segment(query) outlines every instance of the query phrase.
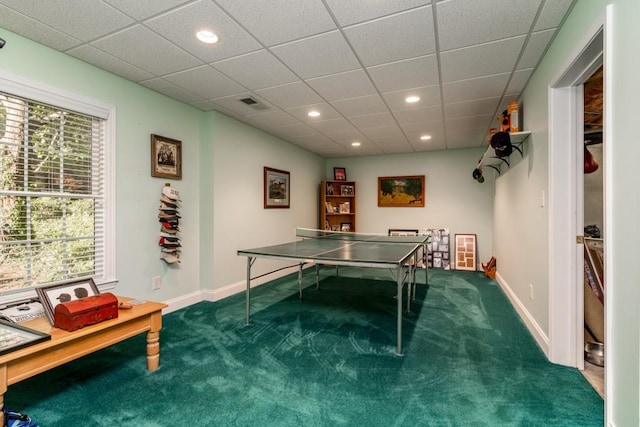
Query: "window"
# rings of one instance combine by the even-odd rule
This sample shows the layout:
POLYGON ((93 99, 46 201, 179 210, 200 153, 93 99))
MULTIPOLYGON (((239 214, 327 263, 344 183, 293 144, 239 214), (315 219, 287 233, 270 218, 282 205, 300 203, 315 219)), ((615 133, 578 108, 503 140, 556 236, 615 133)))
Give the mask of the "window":
POLYGON ((98 114, 82 112, 83 102, 69 102, 69 98, 51 93, 43 94, 51 103, 0 90, 0 292, 10 293, 40 285, 55 283, 91 276, 98 283, 105 283, 113 279, 113 262, 106 262, 113 246, 111 234, 112 209, 108 209, 112 187, 107 178, 108 153, 107 146, 108 110, 98 114), (80 109, 76 110, 60 105, 66 103, 80 109))

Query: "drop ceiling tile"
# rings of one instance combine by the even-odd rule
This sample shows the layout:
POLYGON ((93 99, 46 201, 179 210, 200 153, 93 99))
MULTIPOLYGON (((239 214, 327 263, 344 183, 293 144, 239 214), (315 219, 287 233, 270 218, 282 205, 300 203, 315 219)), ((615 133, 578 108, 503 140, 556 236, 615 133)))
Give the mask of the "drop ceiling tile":
POLYGON ((139 25, 130 28, 91 43, 95 47, 157 76, 171 73, 191 68, 203 64, 200 60, 188 54, 150 30, 139 25))
POLYGON ((544 31, 538 32, 532 34, 521 58, 517 65, 517 69, 533 68, 537 65, 553 36, 555 30, 548 30, 544 31))
POLYGON ((539 7, 541 0, 451 0, 437 3, 437 16, 439 43, 441 51, 458 48, 525 34, 529 31, 539 7))
POLYGON ((533 69, 526 69, 524 70, 519 70, 514 73, 506 91, 507 94, 514 94, 519 93, 524 89, 526 84, 533 73, 533 69))
POLYGON ((202 96, 187 91, 182 88, 177 86, 172 83, 161 78, 154 78, 154 79, 143 81, 140 84, 160 93, 167 96, 174 98, 183 102, 188 103, 203 100, 202 96))
POLYGON ((431 5, 356 25, 344 29, 345 34, 362 62, 366 66, 376 65, 435 53, 435 39, 433 25, 433 19, 431 5))
POLYGON ((510 74, 506 73, 485 77, 472 79, 443 84, 443 92, 444 100, 445 104, 493 97, 502 96, 504 91, 510 74))
POLYGON ((110 72, 132 81, 137 82, 154 78, 155 76, 141 69, 122 60, 97 49, 89 45, 85 45, 72 49, 67 52, 70 55, 88 63, 99 67, 110 72))
POLYGON ((175 7, 187 2, 189 0, 165 0, 143 1, 119 0, 103 0, 104 2, 109 4, 126 14, 137 20, 142 20, 164 11, 175 7))
POLYGON ((333 107, 326 103, 318 103, 304 106, 289 108, 285 110, 292 115, 305 123, 311 124, 317 122, 341 117, 340 115, 333 107), (321 115, 318 117, 309 117, 307 113, 313 110, 318 111, 321 115))
POLYGON ((440 86, 428 86, 426 87, 411 88, 397 91, 383 93, 382 95, 391 110, 392 111, 396 111, 414 109, 420 109, 429 106, 441 105, 440 86), (413 103, 407 103, 405 99, 409 96, 420 96, 420 101, 413 103))
POLYGON ((387 112, 382 113, 370 114, 365 115, 349 117, 349 121, 355 125, 359 129, 379 127, 389 126, 393 126, 397 125, 393 115, 387 112))
POLYGON ((328 101, 332 101, 340 99, 352 98, 361 96, 372 95, 378 93, 367 75, 361 68, 357 70, 349 71, 311 79, 305 81, 318 93, 328 101))
POLYGON ((463 128, 457 128, 447 129, 447 148, 450 149, 471 148, 476 147, 485 147, 487 143, 488 131, 487 127, 477 126, 479 127, 463 128))
POLYGON ((372 128, 366 128, 360 129, 365 136, 373 141, 380 138, 404 138, 402 131, 396 124, 391 126, 384 126, 372 128))
POLYGON ((207 111, 216 110, 216 111, 235 118, 237 114, 233 112, 222 107, 211 100, 204 100, 202 101, 198 101, 192 102, 189 104, 203 111, 207 111))
POLYGON ((439 83, 438 79, 437 60, 435 55, 425 56, 366 68, 374 83, 380 92, 388 92, 397 91, 409 88, 414 88, 434 85, 439 83))
POLYGON ((205 62, 213 62, 257 50, 263 47, 258 42, 216 5, 209 0, 201 0, 147 21, 143 24, 178 46, 205 62), (215 33, 219 38, 218 43, 208 44, 201 42, 196 38, 195 31, 205 28, 215 33))
POLYGON ((220 106, 240 116, 245 116, 259 113, 261 111, 240 101, 240 99, 250 97, 256 100, 264 107, 271 109, 275 108, 264 100, 249 91, 235 95, 212 99, 215 104, 220 106))
POLYGON ((556 0, 552 1, 546 1, 544 5, 541 13, 535 25, 534 31, 538 31, 558 27, 561 23, 563 18, 571 6, 574 0, 556 0))
POLYGON ((415 142, 411 143, 412 146, 415 152, 422 152, 435 151, 446 150, 447 146, 443 137, 439 139, 433 139, 424 143, 423 141, 415 142))
POLYGON ((448 119, 445 126, 447 133, 463 129, 472 129, 480 127, 484 128, 484 130, 487 130, 494 125, 492 120, 493 116, 493 113, 477 116, 463 117, 448 119))
POLYGON ((323 102, 323 100, 318 94, 311 89, 302 81, 295 82, 273 87, 257 90, 255 92, 274 105, 283 109, 323 102))
POLYGON ((80 2, 73 0, 63 0, 38 2, 19 0, 3 0, 2 4, 14 10, 31 17, 53 28, 63 27, 68 35, 86 42, 136 22, 121 12, 99 0, 84 0, 80 2), (99 19, 89 19, 85 17, 99 17, 99 19))
POLYGON ((20 13, 18 13, 0 4, 0 27, 16 33, 33 40, 38 41, 51 48, 63 51, 72 47, 81 44, 80 40, 30 18, 20 13))
POLYGON ((439 140, 444 140, 444 126, 442 121, 434 121, 426 123, 412 123, 400 126, 409 141, 414 147, 432 144, 432 141, 439 140), (431 139, 423 141, 419 138, 424 135, 431 135, 431 139))
POLYGON ((356 116, 360 115, 387 112, 387 108, 381 97, 378 95, 370 95, 368 96, 334 101, 330 104, 337 110, 345 116, 356 116))
POLYGON ((205 98, 218 98, 235 94, 246 92, 245 88, 224 75, 210 66, 206 65, 169 75, 165 76, 164 79, 169 81, 194 93, 198 93, 205 98))
POLYGON ((336 29, 336 26, 328 12, 320 0, 255 0, 250 2, 233 0, 216 0, 217 3, 242 23, 244 27, 266 46, 271 46, 336 29))
POLYGON ((447 104, 444 106, 446 119, 451 119, 490 114, 494 114, 498 110, 499 104, 502 98, 500 97, 491 97, 493 98, 488 98, 462 102, 447 104))
POLYGON ((366 141, 365 136, 358 130, 354 128, 339 130, 324 132, 325 135, 330 138, 334 141, 338 143, 350 145, 353 142, 361 142, 366 141))
POLYGON ((346 26, 392 14, 417 7, 430 4, 432 0, 407 0, 385 1, 357 0, 343 1, 345 0, 326 0, 327 4, 338 21, 342 26, 346 26))
POLYGON ((272 132, 277 135, 289 139, 307 136, 315 135, 319 134, 316 130, 306 124, 302 123, 296 123, 296 124, 285 126, 275 126, 272 128, 272 132))
POLYGON ((275 110, 263 112, 245 116, 244 119, 252 123, 269 129, 274 128, 279 128, 285 126, 290 126, 299 124, 299 121, 282 110, 275 110))
POLYGON ((246 87, 252 90, 256 90, 292 82, 298 80, 296 76, 282 64, 279 60, 266 50, 262 50, 214 63, 213 66, 246 87))
POLYGON ((521 51, 525 38, 525 36, 516 37, 469 47, 443 52, 440 56, 443 83, 496 74, 510 72, 514 69, 515 63, 521 51), (473 66, 468 66, 468 64, 473 64, 473 66))
POLYGON ((382 150, 378 147, 372 144, 368 144, 358 147, 349 147, 344 149, 348 152, 344 157, 353 157, 372 156, 384 154, 382 150))
POLYGON ((330 32, 274 47, 270 50, 285 63, 299 76, 303 79, 307 79, 357 69, 360 65, 346 41, 338 31, 330 32))
POLYGON ((440 120, 442 120, 442 110, 441 106, 433 106, 417 109, 395 111, 393 114, 401 126, 406 124, 415 123, 425 123, 440 120))
POLYGON ((382 145, 379 146, 380 150, 385 154, 397 154, 408 153, 413 152, 413 149, 409 143, 405 142, 404 144, 382 145))
POLYGON ((309 125, 324 134, 331 132, 346 131, 351 130, 355 130, 355 127, 345 119, 341 117, 325 120, 313 122, 309 122, 309 125))

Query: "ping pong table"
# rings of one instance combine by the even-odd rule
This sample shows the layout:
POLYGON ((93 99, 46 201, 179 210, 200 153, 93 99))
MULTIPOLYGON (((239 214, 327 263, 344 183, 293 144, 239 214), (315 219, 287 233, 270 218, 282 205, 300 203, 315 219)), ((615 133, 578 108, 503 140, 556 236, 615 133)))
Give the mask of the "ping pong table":
MULTIPOLYGON (((411 299, 415 296, 416 276, 420 255, 426 256, 427 244, 430 237, 425 235, 409 236, 393 236, 296 228, 296 236, 299 240, 276 245, 237 251, 238 256, 247 256, 246 301, 246 324, 250 325, 250 297, 251 269, 257 258, 295 261, 299 268, 298 273, 299 293, 302 300, 302 275, 304 264, 316 264, 316 286, 319 286, 319 265, 335 265, 337 270, 338 266, 381 268, 395 270, 397 289, 397 339, 396 354, 402 355, 402 331, 403 289, 407 286, 407 312, 410 312, 411 299)), ((425 284, 429 283, 427 265, 423 263, 425 271, 425 284)), ((266 274, 282 270, 278 269, 266 274)))

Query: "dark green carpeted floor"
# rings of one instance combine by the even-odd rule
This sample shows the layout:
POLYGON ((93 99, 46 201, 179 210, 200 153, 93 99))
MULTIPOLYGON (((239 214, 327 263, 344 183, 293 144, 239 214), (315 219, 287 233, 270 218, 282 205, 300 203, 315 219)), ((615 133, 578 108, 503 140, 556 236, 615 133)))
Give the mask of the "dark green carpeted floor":
POLYGON ((319 292, 315 290, 313 273, 305 276, 305 301, 298 301, 295 275, 266 284, 253 292, 252 326, 244 327, 244 294, 215 303, 203 302, 164 316, 160 369, 152 373, 146 371, 145 336, 140 336, 10 387, 4 399, 7 407, 29 414, 43 427, 136 426, 582 426, 603 426, 603 401, 577 370, 548 363, 496 283, 479 273, 430 271, 430 287, 420 286, 412 315, 405 318, 404 341, 405 356, 395 356, 395 283, 387 281, 392 275, 373 269, 342 269, 340 279, 326 275, 319 292))

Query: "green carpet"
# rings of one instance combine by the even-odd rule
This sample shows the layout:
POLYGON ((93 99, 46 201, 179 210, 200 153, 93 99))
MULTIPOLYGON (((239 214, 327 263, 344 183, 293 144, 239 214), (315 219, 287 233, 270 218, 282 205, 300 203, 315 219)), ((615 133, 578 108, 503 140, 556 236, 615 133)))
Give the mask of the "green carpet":
POLYGON ((6 407, 29 414, 41 427, 138 426, 567 426, 602 426, 604 422, 604 402, 577 370, 548 363, 497 284, 479 273, 430 270, 430 286, 420 285, 412 314, 404 318, 404 357, 395 356, 395 285, 389 272, 371 269, 341 269, 341 278, 331 277, 331 268, 323 272, 320 292, 315 290, 313 274, 305 275, 305 301, 298 300, 296 274, 273 281, 252 291, 252 326, 244 326, 244 295, 237 295, 215 303, 203 302, 163 316, 160 369, 153 373, 146 371, 145 339, 142 335, 10 387, 5 397, 6 407))

